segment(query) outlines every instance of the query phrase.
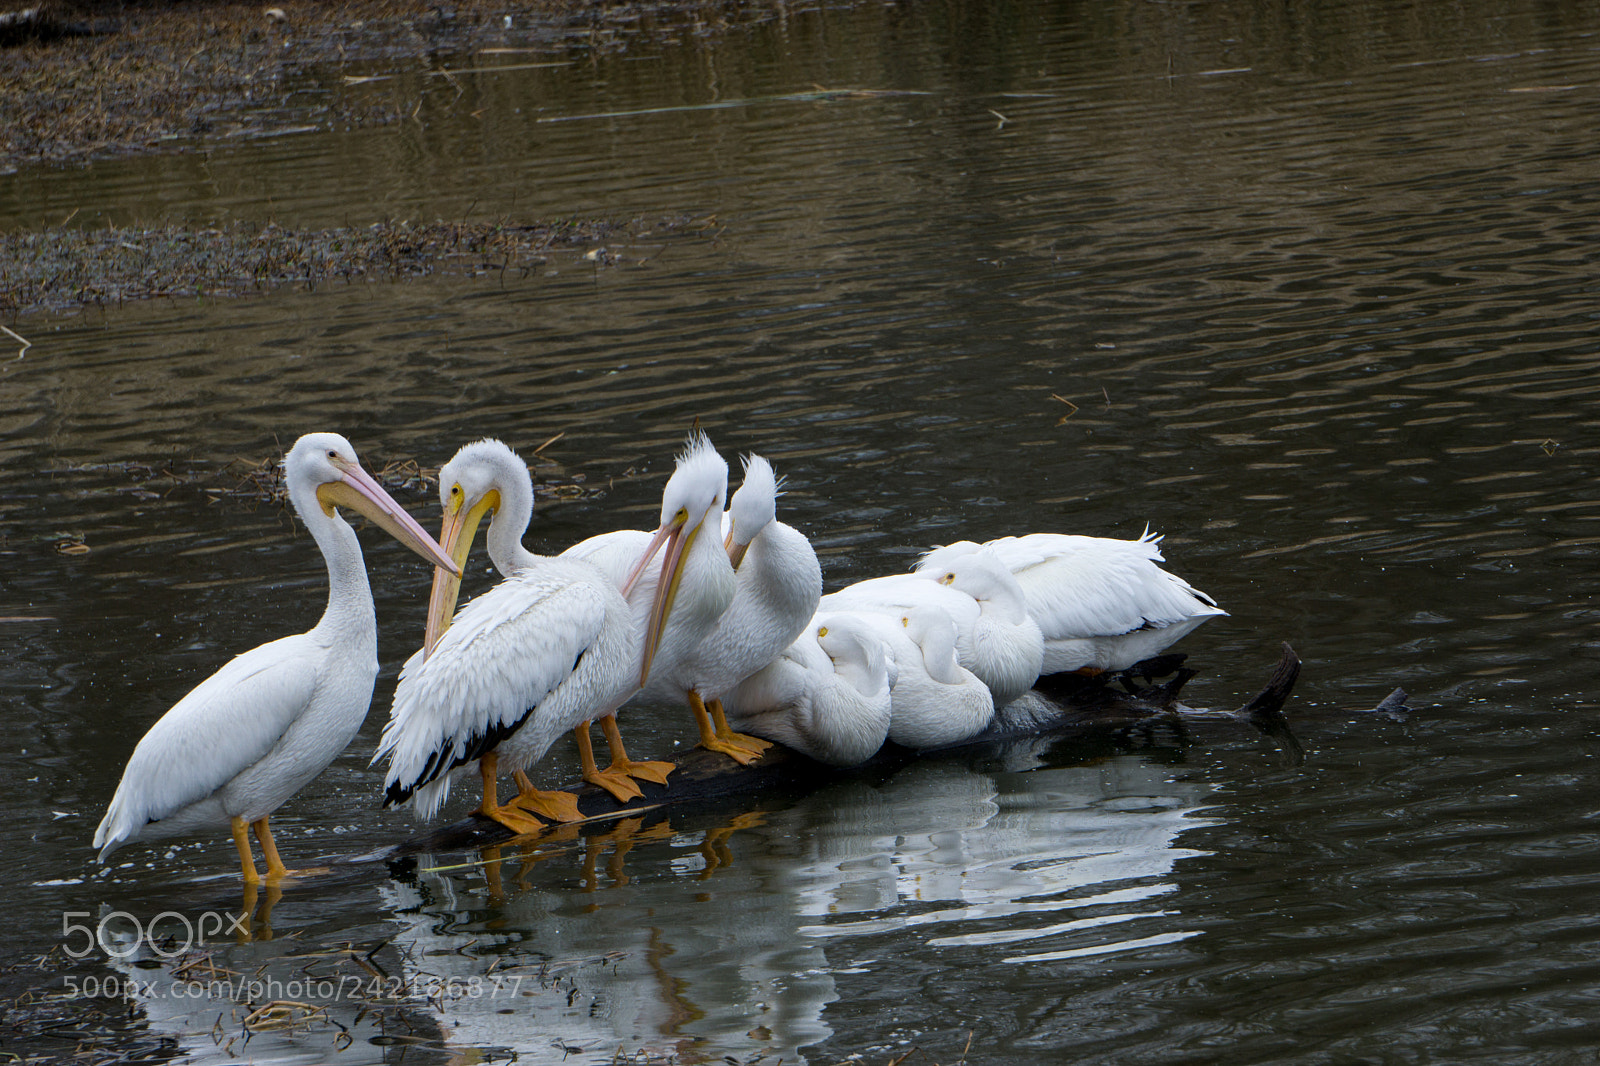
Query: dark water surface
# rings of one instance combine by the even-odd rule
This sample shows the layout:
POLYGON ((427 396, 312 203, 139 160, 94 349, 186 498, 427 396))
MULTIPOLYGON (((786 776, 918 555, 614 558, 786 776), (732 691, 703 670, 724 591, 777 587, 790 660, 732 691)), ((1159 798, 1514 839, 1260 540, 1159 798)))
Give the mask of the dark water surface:
MULTIPOLYGON (((311 428, 346 432, 372 467, 403 458, 437 466, 467 439, 489 433, 545 456, 607 494, 545 508, 527 541, 547 551, 609 528, 651 526, 672 453, 695 418, 727 454, 759 449, 789 478, 782 514, 815 539, 829 586, 902 567, 930 543, 1035 531, 1165 535, 1170 564, 1232 612, 1189 637, 1192 704, 1230 709, 1261 684, 1286 639, 1307 661, 1290 711, 1303 765, 1233 721, 928 761, 898 773, 501 856, 432 856, 414 873, 293 886, 271 910, 272 939, 221 949, 212 962, 238 975, 367 974, 336 949, 354 943, 400 994, 278 987, 329 1012, 300 1027, 241 1035, 247 1007, 172 992, 173 963, 85 959, 78 977, 141 977, 127 1036, 187 1061, 325 1062, 626 1061, 886 1061, 916 1046, 939 1062, 1112 1063, 1591 1062, 1600 1032, 1596 846, 1600 356, 1600 13, 1587 4, 1054 4, 1035 2, 801 9, 748 32, 514 55, 444 57, 454 68, 547 60, 569 64, 443 80, 418 73, 345 87, 337 70, 305 80, 290 107, 366 92, 417 117, 384 127, 200 144, 191 152, 0 177, 0 225, 247 219, 301 225, 496 214, 698 218, 691 232, 612 248, 620 265, 556 258, 536 276, 336 287, 232 302, 178 301, 15 323, 35 346, 0 367, 0 627, 8 955, 63 947, 63 912, 200 915, 240 903, 231 844, 132 845, 99 873, 88 844, 133 744, 162 710, 235 652, 312 624, 325 594, 320 559, 283 512, 128 473, 123 463, 259 461, 311 428), (1398 685, 1413 694, 1408 719, 1364 714, 1398 685), (781 98, 823 87, 897 94, 781 98)), ((276 818, 289 861, 374 850, 410 832, 408 816, 378 813, 368 769, 398 665, 420 640, 428 574, 402 547, 365 535, 382 633, 377 704, 357 744, 276 818)), ((685 714, 664 710, 627 719, 637 749, 662 754, 688 735, 685 714)), ((437 505, 418 494, 405 501, 432 527, 437 505)))

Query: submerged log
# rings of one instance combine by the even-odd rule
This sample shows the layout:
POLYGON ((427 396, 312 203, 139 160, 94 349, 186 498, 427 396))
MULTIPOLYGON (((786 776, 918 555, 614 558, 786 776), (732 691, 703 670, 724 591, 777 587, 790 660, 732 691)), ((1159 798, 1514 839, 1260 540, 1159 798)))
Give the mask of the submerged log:
POLYGON ((114 27, 104 20, 89 20, 71 17, 76 13, 71 6, 57 2, 35 4, 25 7, 0 11, 0 47, 10 47, 35 42, 47 42, 66 37, 90 36, 112 32, 114 27))
MULTIPOLYGON (((1099 734, 1155 719, 1212 720, 1233 718, 1247 721, 1278 741, 1291 761, 1298 762, 1301 753, 1281 712, 1298 676, 1300 660, 1286 643, 1281 658, 1267 686, 1236 712, 1200 711, 1178 702, 1179 691, 1196 672, 1182 665, 1183 655, 1166 656, 1113 677, 1089 678, 1074 674, 1043 677, 1032 691, 1003 710, 985 732, 955 748, 940 749, 939 754, 980 750, 1016 738, 1099 734), (1173 676, 1162 684, 1137 684, 1166 672, 1173 676)), ((639 782, 643 797, 623 804, 599 787, 583 784, 568 785, 586 819, 604 820, 655 811, 670 805, 674 809, 711 804, 756 791, 810 790, 852 774, 884 775, 931 753, 914 751, 889 744, 867 764, 846 770, 822 764, 777 744, 747 768, 724 755, 696 748, 679 755, 668 785, 639 782)), ((514 832, 476 813, 467 818, 406 840, 380 856, 386 858, 487 847, 510 841, 514 832)))

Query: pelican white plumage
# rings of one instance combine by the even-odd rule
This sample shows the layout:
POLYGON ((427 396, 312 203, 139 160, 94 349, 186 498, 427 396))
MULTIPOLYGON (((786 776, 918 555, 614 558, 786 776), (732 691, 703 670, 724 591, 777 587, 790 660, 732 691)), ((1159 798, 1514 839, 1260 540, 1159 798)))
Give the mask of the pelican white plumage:
POLYGON ((844 613, 817 615, 795 641, 776 659, 732 688, 721 700, 731 725, 783 744, 823 763, 852 767, 872 757, 887 739, 892 717, 892 689, 899 672, 887 645, 870 623, 844 613))
POLYGON ((1160 550, 1161 536, 1147 530, 1138 540, 1058 534, 1035 534, 1001 538, 981 545, 965 540, 927 552, 918 565, 919 574, 943 573, 954 560, 981 552, 993 556, 1011 571, 1021 589, 1028 614, 1038 623, 1045 639, 1043 673, 1123 670, 1166 649, 1210 618, 1226 614, 1211 597, 1156 564, 1165 561, 1160 550))
POLYGON ((1025 611, 1023 593, 1009 571, 991 555, 972 553, 953 558, 942 568, 865 580, 823 597, 821 605, 824 610, 871 611, 899 616, 909 608, 923 606, 943 612, 954 622, 957 635, 957 661, 989 686, 995 707, 1003 707, 1032 687, 1040 674, 1043 656, 1043 640, 1039 627, 1025 611))
POLYGON ((937 606, 920 604, 895 615, 872 612, 831 612, 830 617, 853 616, 885 642, 897 673, 891 692, 891 720, 887 737, 896 743, 914 749, 938 748, 967 741, 983 731, 993 719, 997 704, 988 685, 958 662, 956 624, 937 606))
POLYGON ((563 557, 591 561, 625 590, 635 617, 644 630, 640 697, 688 702, 695 715, 702 743, 716 750, 743 749, 718 737, 697 687, 704 682, 698 652, 734 599, 737 583, 728 552, 716 537, 727 492, 727 465, 703 432, 690 439, 663 491, 660 526, 654 534, 626 529, 587 539, 564 552, 563 557), (658 574, 648 572, 648 562, 665 545, 666 551, 658 574), (702 535, 709 524, 711 536, 702 535))
POLYGON ((314 629, 257 647, 234 658, 167 711, 137 744, 94 840, 102 861, 124 843, 230 826, 246 883, 259 883, 246 829, 253 826, 267 863, 267 881, 274 882, 289 874, 275 847, 267 821, 274 811, 317 775, 349 744, 366 716, 378 667, 375 613, 359 541, 336 507, 355 509, 436 566, 456 571, 456 564, 362 468, 350 442, 335 433, 314 433, 299 438, 282 463, 289 499, 325 558, 330 584, 326 611, 314 629))
POLYGON ((677 672, 708 707, 712 732, 708 734, 701 718, 701 744, 748 765, 769 745, 755 738, 732 731, 721 699, 745 678, 769 665, 808 628, 820 601, 822 581, 820 566, 807 537, 775 517, 779 483, 768 460, 753 454, 745 459, 743 480, 722 518, 724 545, 735 572, 735 594, 706 637, 697 644, 677 672))
MULTIPOLYGON (((584 776, 628 798, 640 793, 617 765, 600 772, 587 745, 589 720, 613 712, 637 687, 639 644, 630 609, 616 585, 595 567, 579 560, 536 556, 520 542, 533 513, 533 489, 526 464, 502 441, 488 439, 465 445, 439 472, 444 517, 440 544, 464 565, 483 515, 493 512, 486 538, 490 559, 505 579, 469 603, 450 621, 461 583, 455 575, 437 574, 430 603, 424 649, 405 664, 375 761, 388 757, 384 804, 410 803, 421 816, 432 816, 448 795, 452 779, 476 762, 484 790, 481 812, 518 832, 539 827, 531 813, 564 822, 582 817, 571 793, 537 791, 524 773, 566 730, 577 730, 584 776), (503 763, 514 771, 520 795, 505 805, 498 804, 496 776, 503 763)), ((632 764, 634 772, 663 781, 669 764, 632 764)))

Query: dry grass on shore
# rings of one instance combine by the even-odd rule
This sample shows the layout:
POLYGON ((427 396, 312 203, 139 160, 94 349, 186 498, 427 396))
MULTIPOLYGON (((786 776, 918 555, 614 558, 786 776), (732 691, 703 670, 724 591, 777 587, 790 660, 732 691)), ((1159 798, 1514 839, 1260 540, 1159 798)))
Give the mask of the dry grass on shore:
MULTIPOLYGON (((0 0, 0 152, 0 174, 29 164, 72 162, 109 154, 165 147, 183 138, 271 129, 285 80, 296 71, 386 58, 419 60, 496 48, 557 53, 572 47, 619 48, 641 24, 641 12, 655 31, 698 35, 707 29, 770 18, 782 5, 776 0, 660 0, 645 5, 579 0, 259 0, 0 0)), ((351 98, 333 101, 328 119, 358 125, 396 121, 400 113, 351 98)))
POLYGON ((618 224, 600 220, 567 220, 549 223, 479 222, 385 223, 327 230, 296 230, 274 225, 237 224, 201 229, 170 224, 156 228, 50 229, 37 232, 0 233, 0 318, 14 320, 18 315, 161 297, 236 296, 288 286, 312 288, 331 283, 412 278, 438 274, 469 276, 534 273, 561 250, 605 266, 621 261, 616 244, 684 230, 688 220, 671 219, 618 224))

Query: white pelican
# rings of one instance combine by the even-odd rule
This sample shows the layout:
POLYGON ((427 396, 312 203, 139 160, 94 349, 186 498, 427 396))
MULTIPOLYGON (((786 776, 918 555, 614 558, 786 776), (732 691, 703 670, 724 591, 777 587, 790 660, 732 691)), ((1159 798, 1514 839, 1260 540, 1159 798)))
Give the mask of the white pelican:
POLYGON ((735 597, 736 581, 728 552, 716 537, 727 492, 727 465, 703 432, 692 436, 663 492, 660 526, 654 535, 626 529, 590 538, 568 549, 562 557, 587 560, 606 572, 624 593, 644 631, 640 684, 644 697, 688 702, 696 717, 703 744, 716 750, 741 749, 718 738, 700 696, 697 651, 735 597), (658 574, 647 573, 648 563, 665 544, 667 548, 658 574), (702 536, 709 523, 712 535, 702 536))
POLYGON ((745 459, 743 480, 722 518, 724 544, 735 573, 735 593, 726 610, 677 672, 709 709, 710 725, 697 714, 702 746, 724 752, 742 763, 752 763, 769 744, 761 740, 733 732, 727 721, 721 698, 745 678, 771 663, 809 627, 821 597, 822 571, 808 539, 792 527, 776 520, 776 500, 780 488, 769 461, 753 454, 745 459))
POLYGON ((900 616, 908 607, 925 606, 944 612, 956 625, 958 662, 988 685, 996 708, 1003 707, 1032 687, 1042 671, 1043 639, 1039 627, 1026 612, 1022 591, 1008 570, 989 554, 973 553, 956 557, 942 568, 861 581, 822 598, 822 608, 828 610, 863 610, 900 616))
POLYGON ((1014 575, 1023 593, 1028 614, 1040 625, 1045 641, 1043 672, 1123 670, 1168 648, 1208 619, 1227 613, 1209 596, 1156 565, 1164 560, 1159 547, 1161 537, 1147 531, 1137 540, 1057 534, 1034 534, 993 540, 981 545, 966 540, 927 552, 917 568, 923 574, 942 572, 955 559, 982 551, 996 557, 1014 575))
POLYGON ((230 825, 246 883, 259 884, 246 827, 253 826, 267 863, 267 880, 274 883, 289 874, 275 847, 268 823, 271 814, 320 772, 348 745, 365 718, 378 668, 374 609, 359 541, 336 507, 355 509, 435 565, 455 570, 455 563, 361 467, 351 443, 335 433, 314 433, 299 438, 282 463, 289 499, 325 558, 330 584, 327 609, 314 629, 257 647, 233 659, 167 711, 137 745, 94 840, 102 861, 129 840, 160 838, 230 825))
MULTIPOLYGON (((524 772, 566 731, 577 729, 584 775, 625 800, 640 793, 621 767, 598 771, 588 744, 588 720, 614 710, 637 688, 638 642, 628 604, 608 576, 581 560, 539 557, 524 548, 520 539, 533 514, 533 489, 526 464, 504 443, 488 439, 465 445, 439 472, 444 517, 440 542, 463 565, 484 514, 493 511, 486 538, 489 556, 505 580, 467 604, 450 622, 461 582, 454 574, 437 574, 430 602, 425 646, 403 669, 375 761, 386 756, 385 806, 409 802, 424 817, 432 815, 448 796, 452 778, 476 762, 484 790, 479 812, 521 833, 541 826, 528 812, 562 822, 581 818, 572 793, 536 791, 524 772), (517 799, 498 804, 496 776, 502 762, 509 764, 520 788, 517 799)), ((665 778, 664 764, 631 764, 634 772, 665 778)))
POLYGON ((891 725, 892 685, 899 674, 885 642, 875 631, 874 625, 850 614, 818 614, 804 632, 777 659, 744 680, 722 698, 727 713, 739 728, 779 742, 818 761, 839 766, 854 766, 872 757, 883 745, 891 725))
POLYGON ((947 614, 936 607, 923 604, 895 616, 872 612, 850 612, 886 643, 897 671, 891 694, 892 716, 887 737, 896 743, 914 749, 938 748, 966 741, 984 730, 994 717, 996 703, 987 684, 957 661, 957 629, 947 614))

